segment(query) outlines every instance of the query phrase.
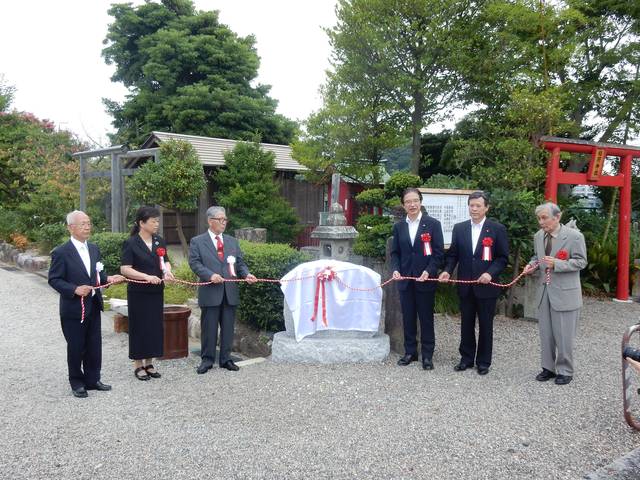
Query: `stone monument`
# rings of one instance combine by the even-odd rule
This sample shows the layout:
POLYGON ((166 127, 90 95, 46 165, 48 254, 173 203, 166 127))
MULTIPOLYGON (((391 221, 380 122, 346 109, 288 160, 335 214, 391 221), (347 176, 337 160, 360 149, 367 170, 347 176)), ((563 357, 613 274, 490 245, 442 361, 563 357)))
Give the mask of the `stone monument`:
MULTIPOLYGON (((286 331, 277 333, 273 339, 271 359, 276 362, 336 364, 334 363, 367 363, 382 362, 388 357, 390 348, 389 337, 379 328, 377 332, 359 331, 322 330, 308 336, 297 342, 294 335, 294 325, 291 311, 285 300, 284 307, 284 315, 286 331)), ((338 202, 339 175, 334 174, 332 178, 332 188, 331 209, 325 225, 319 225, 312 233, 310 237, 320 239, 320 259, 333 259, 348 262, 352 249, 352 243, 358 234, 353 226, 347 226, 342 207, 338 202)), ((380 316, 384 315, 383 309, 380 316)))

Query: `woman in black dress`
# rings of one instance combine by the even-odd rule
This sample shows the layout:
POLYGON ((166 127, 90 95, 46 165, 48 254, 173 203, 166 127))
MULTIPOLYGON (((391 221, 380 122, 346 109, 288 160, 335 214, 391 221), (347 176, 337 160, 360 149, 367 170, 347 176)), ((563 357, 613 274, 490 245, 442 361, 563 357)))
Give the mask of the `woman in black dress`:
POLYGON ((159 227, 160 213, 158 209, 151 207, 140 207, 137 212, 130 238, 123 244, 121 273, 129 279, 144 281, 149 283, 140 283, 128 282, 127 287, 129 330, 129 358, 134 361, 134 375, 140 380, 147 380, 161 376, 152 363, 153 358, 163 356, 163 280, 173 280, 164 240, 156 234, 159 227))

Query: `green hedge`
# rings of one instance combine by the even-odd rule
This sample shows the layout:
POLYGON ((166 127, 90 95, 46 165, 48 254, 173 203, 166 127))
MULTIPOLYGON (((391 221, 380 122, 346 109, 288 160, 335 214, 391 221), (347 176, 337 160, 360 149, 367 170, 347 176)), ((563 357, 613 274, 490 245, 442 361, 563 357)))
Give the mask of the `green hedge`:
POLYGON ((121 257, 122 247, 124 243, 129 237, 129 233, 123 233, 103 232, 101 233, 93 234, 90 239, 91 242, 97 244, 100 249, 103 263, 104 264, 107 275, 120 274, 121 257))
MULTIPOLYGON (((256 328, 271 331, 279 331, 284 330, 283 308, 283 296, 279 283, 257 283, 253 285, 240 283, 241 301, 238 309, 240 318, 243 322, 256 328)), ((310 260, 309 256, 285 244, 265 244, 240 241, 245 260, 251 273, 260 278, 268 278, 279 279, 292 269, 299 264, 310 260)))

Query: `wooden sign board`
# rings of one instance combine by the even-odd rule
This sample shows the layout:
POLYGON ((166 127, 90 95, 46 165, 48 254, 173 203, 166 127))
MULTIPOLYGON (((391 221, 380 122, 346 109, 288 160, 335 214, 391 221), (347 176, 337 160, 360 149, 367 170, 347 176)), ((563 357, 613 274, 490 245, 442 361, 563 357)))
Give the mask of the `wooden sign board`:
POLYGON ((476 190, 440 189, 420 188, 423 198, 422 204, 429 215, 439 220, 442 226, 445 246, 449 246, 451 242, 453 226, 458 223, 469 219, 468 206, 468 195, 476 190))
POLYGON ((599 180, 601 174, 603 169, 604 163, 606 156, 606 150, 598 148, 593 151, 592 157, 590 161, 588 170, 587 175, 587 180, 593 182, 599 180))

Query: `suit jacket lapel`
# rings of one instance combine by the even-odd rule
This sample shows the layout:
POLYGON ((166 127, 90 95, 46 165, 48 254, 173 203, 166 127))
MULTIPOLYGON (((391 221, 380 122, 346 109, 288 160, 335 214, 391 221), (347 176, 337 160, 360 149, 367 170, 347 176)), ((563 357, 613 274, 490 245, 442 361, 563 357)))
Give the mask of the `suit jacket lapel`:
POLYGON ((562 226, 556 238, 553 239, 551 253, 549 255, 555 257, 558 251, 562 249, 567 242, 568 236, 566 229, 567 227, 562 226))
POLYGON ((482 243, 483 239, 487 237, 491 237, 492 230, 489 222, 487 218, 484 223, 474 250, 474 256, 481 255, 482 251, 482 243))

